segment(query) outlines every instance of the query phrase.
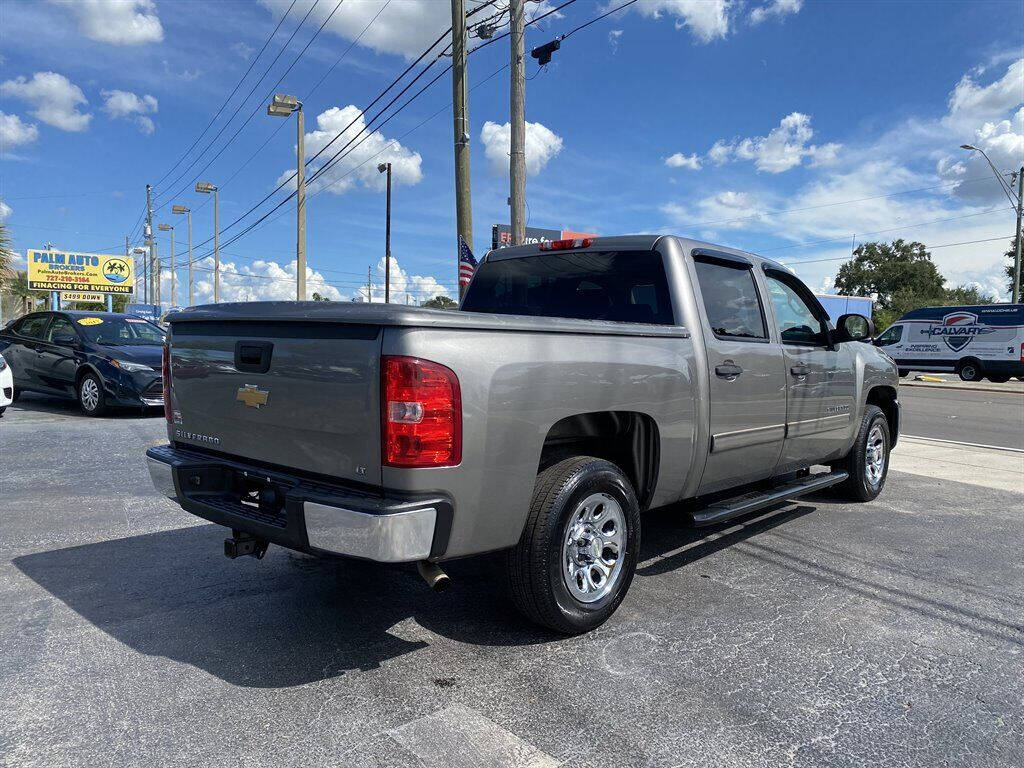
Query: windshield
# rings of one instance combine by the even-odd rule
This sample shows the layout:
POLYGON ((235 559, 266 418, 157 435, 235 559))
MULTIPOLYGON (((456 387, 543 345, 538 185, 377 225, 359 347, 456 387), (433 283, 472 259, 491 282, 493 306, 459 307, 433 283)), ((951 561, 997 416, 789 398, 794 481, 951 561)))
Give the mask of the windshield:
POLYGON ((164 331, 155 324, 140 318, 85 316, 74 319, 79 330, 90 342, 107 345, 162 345, 165 340, 164 331))
POLYGON ((656 324, 673 324, 673 317, 661 255, 652 251, 625 251, 621 252, 568 252, 484 261, 474 278, 461 306, 464 311, 475 312, 604 320, 656 324))

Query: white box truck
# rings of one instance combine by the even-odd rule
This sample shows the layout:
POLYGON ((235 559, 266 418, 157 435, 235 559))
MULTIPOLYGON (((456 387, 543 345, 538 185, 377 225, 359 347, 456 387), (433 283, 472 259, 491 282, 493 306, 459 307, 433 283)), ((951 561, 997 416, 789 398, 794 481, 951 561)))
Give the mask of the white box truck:
POLYGON ((909 311, 874 340, 898 365, 900 375, 905 376, 910 370, 958 373, 963 380, 976 381, 985 378, 1001 384, 1013 377, 1024 378, 1024 304, 993 304, 972 306, 926 307, 909 311))

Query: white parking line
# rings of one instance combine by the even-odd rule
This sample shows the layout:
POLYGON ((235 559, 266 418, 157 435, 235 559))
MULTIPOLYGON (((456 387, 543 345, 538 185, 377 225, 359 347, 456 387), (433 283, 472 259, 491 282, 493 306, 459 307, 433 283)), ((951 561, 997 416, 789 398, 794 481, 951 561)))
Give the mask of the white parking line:
POLYGON ((930 442, 945 443, 970 447, 1007 451, 1020 453, 1024 453, 1024 449, 1010 447, 971 443, 951 440, 901 434, 898 438, 905 439, 920 440, 930 442))

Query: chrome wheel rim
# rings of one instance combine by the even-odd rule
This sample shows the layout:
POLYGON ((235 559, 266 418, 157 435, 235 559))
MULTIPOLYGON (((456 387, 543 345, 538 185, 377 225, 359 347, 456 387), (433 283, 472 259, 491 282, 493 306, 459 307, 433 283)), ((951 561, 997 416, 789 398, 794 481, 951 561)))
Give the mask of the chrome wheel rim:
POLYGON ((875 424, 871 429, 868 436, 865 457, 865 473, 867 481, 871 486, 876 486, 880 483, 884 473, 886 460, 885 449, 885 439, 880 424, 875 424))
POLYGON ((81 400, 86 409, 91 411, 96 409, 99 403, 99 390, 95 379, 88 377, 82 381, 80 389, 81 400))
POLYGON ((576 508, 569 519, 562 547, 562 568, 564 583, 573 597, 583 603, 593 603, 608 595, 615 587, 620 577, 625 545, 625 516, 620 503, 608 494, 596 493, 585 498, 576 508))

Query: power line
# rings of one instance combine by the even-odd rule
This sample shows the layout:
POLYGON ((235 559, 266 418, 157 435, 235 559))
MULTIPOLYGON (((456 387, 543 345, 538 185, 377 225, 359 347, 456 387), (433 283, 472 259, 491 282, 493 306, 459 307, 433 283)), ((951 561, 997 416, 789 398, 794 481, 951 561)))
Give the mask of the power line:
MULTIPOLYGON (((966 245, 990 242, 1001 240, 1006 240, 1007 236, 998 237, 950 243, 928 246, 926 246, 926 250, 930 251, 935 249, 966 245)), ((843 255, 845 256, 819 259, 789 261, 784 263, 796 264, 817 263, 837 261, 845 261, 853 259, 853 255, 843 255)))
POLYGON ((253 69, 289 15, 297 0, 293 0, 265 42, 246 70, 211 119, 192 143, 175 163, 153 186, 157 187, 172 173, 195 147, 220 115, 253 69))

